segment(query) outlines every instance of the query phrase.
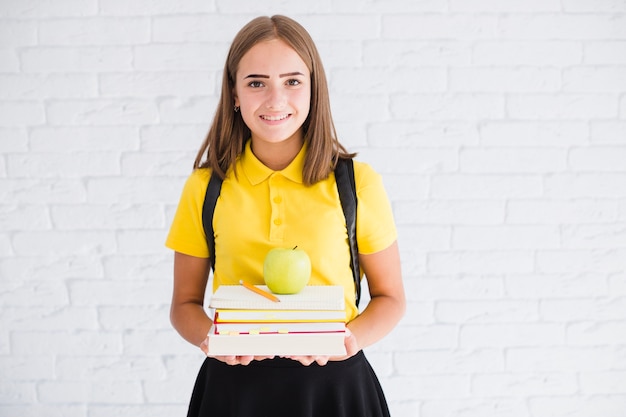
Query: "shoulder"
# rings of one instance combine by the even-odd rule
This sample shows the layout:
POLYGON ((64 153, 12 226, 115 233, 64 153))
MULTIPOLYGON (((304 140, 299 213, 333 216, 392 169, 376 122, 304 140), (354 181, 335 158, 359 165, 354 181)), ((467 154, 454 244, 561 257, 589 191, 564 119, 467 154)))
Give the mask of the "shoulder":
POLYGON ((211 170, 206 168, 198 168, 193 170, 191 174, 188 177, 185 184, 185 192, 191 192, 195 191, 198 192, 202 190, 205 191, 208 185, 211 175, 211 170))
POLYGON ((207 168, 198 168, 193 170, 193 172, 188 176, 187 182, 197 186, 202 186, 206 187, 210 179, 211 174, 211 170, 207 168))
POLYGON ((353 160, 354 168, 355 179, 355 183, 357 190, 373 185, 378 184, 382 184, 382 178, 380 174, 369 164, 361 161, 353 160))
POLYGON ((206 191, 211 174, 211 169, 199 168, 193 170, 191 174, 187 177, 183 189, 183 197, 186 199, 196 200, 203 199, 206 191))

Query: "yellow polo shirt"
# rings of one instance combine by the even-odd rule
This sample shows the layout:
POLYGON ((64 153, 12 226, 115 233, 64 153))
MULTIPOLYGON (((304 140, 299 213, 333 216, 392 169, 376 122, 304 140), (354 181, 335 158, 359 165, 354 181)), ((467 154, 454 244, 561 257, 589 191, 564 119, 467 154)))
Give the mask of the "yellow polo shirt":
MULTIPOLYGON (((263 260, 268 251, 274 247, 297 248, 307 251, 313 268, 309 285, 342 285, 345 289, 347 319, 351 320, 359 314, 355 304, 355 291, 350 264, 350 255, 344 215, 340 203, 334 174, 311 186, 304 185, 302 179, 306 145, 289 166, 280 171, 272 171, 254 156, 249 142, 236 163, 236 175, 230 168, 223 183, 213 217, 216 252, 213 291, 221 284, 233 285, 243 278, 254 284, 263 284, 263 260)), ((355 161, 355 180, 358 200, 357 213, 357 237, 360 254, 376 253, 388 247, 398 238, 392 212, 381 178, 369 165, 355 161)), ((210 169, 198 169, 193 171, 186 183, 165 245, 180 253, 203 258, 210 257, 202 222, 202 211, 206 190, 210 177, 210 169)))

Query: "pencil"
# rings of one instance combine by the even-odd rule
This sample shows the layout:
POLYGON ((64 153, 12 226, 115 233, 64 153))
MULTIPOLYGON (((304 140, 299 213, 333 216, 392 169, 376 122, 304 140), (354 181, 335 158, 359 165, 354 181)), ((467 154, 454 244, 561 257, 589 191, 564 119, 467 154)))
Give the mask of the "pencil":
POLYGON ((240 280, 239 283, 248 289, 272 301, 276 302, 280 302, 280 299, 275 296, 272 294, 261 289, 242 280, 240 280))

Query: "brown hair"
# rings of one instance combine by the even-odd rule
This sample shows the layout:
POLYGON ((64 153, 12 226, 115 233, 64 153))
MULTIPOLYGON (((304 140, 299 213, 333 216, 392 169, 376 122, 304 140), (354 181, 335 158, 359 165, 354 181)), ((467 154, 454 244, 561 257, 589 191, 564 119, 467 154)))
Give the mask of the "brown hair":
POLYGON ((276 15, 271 17, 257 17, 244 26, 234 38, 224 67, 221 94, 212 125, 195 159, 194 168, 210 168, 222 178, 243 151, 251 133, 240 115, 234 111, 234 93, 236 74, 240 60, 253 46, 260 42, 276 39, 282 40, 292 47, 306 64, 311 74, 311 100, 309 114, 302 126, 304 139, 308 147, 303 170, 303 179, 305 184, 309 185, 326 178, 334 168, 339 158, 352 158, 355 154, 349 153, 338 141, 331 113, 327 81, 321 59, 313 41, 308 33, 299 23, 285 16, 276 15))

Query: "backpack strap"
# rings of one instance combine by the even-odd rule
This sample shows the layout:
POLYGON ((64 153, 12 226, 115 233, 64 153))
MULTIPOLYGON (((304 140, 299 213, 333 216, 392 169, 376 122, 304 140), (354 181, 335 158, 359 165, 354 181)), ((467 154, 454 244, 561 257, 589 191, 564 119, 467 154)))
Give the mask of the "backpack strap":
POLYGON ((208 185, 203 206, 202 215, 202 220, 208 246, 210 257, 209 261, 211 269, 214 270, 215 262, 215 246, 213 224, 213 216, 216 204, 221 190, 222 180, 215 172, 212 172, 208 185))
MULTIPOLYGON (((346 225, 348 236, 352 271, 356 295, 356 306, 358 307, 361 295, 361 289, 360 268, 358 256, 358 247, 356 237, 356 225, 357 199, 353 163, 353 159, 339 159, 335 171, 335 176, 339 196, 346 221, 346 225)), ((212 173, 205 196, 202 214, 202 220, 210 255, 210 266, 214 271, 215 263, 215 248, 213 224, 213 215, 220 192, 222 183, 222 179, 216 174, 212 173)))
POLYGON ((356 236, 356 228, 357 198, 354 174, 353 159, 339 159, 335 171, 335 175, 339 196, 346 221, 346 225, 350 250, 351 266, 355 287, 356 297, 355 299, 357 308, 361 297, 361 286, 360 267, 358 255, 358 248, 356 236))

